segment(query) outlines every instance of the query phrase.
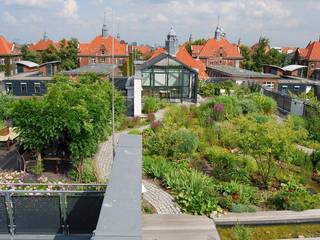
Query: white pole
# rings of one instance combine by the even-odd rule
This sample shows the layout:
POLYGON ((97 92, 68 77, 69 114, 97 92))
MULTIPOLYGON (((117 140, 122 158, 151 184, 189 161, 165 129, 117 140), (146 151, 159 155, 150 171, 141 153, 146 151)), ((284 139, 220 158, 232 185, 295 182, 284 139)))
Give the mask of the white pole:
MULTIPOLYGON (((114 36, 112 36, 112 141, 113 155, 113 159, 114 161, 115 153, 115 94, 114 85, 115 87, 114 80, 114 65, 113 67, 114 61, 114 36)), ((112 34, 114 34, 114 13, 112 9, 112 34)))

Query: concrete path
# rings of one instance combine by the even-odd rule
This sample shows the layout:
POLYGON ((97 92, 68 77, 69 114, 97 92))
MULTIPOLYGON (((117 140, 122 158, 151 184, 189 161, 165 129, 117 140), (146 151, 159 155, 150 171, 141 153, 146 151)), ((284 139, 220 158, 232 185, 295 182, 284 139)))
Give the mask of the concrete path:
POLYGON ((212 220, 204 216, 178 215, 143 215, 143 240, 220 240, 220 238, 214 223, 212 220))
POLYGON ((158 214, 181 214, 181 212, 178 206, 174 201, 174 198, 166 192, 159 187, 153 184, 146 180, 143 180, 143 184, 147 191, 147 192, 143 194, 143 198, 147 201, 156 209, 158 214))
POLYGON ((214 217, 214 220, 217 226, 227 226, 234 225, 238 222, 245 225, 258 225, 277 224, 281 224, 304 223, 315 223, 320 222, 320 209, 316 209, 314 210, 309 210, 300 212, 288 211, 261 211, 254 213, 229 213, 223 216, 219 217, 214 217))

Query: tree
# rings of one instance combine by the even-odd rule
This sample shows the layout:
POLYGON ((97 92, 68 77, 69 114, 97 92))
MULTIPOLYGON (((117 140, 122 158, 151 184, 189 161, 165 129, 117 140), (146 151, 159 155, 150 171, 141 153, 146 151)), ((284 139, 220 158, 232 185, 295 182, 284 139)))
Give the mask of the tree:
POLYGON ((244 59, 242 63, 242 67, 245 69, 250 70, 252 70, 254 64, 252 58, 252 54, 251 50, 248 46, 242 45, 240 47, 241 56, 242 55, 244 59))
POLYGON ((58 49, 54 46, 52 45, 51 44, 48 48, 41 52, 41 56, 42 62, 43 63, 54 61, 58 61, 62 60, 60 58, 58 49))
POLYGON ((140 59, 138 58, 142 56, 141 54, 138 50, 134 50, 133 52, 129 54, 129 56, 127 60, 123 65, 122 67, 122 71, 124 76, 133 76, 135 73, 135 67, 134 63, 135 59, 140 59))
POLYGON ((266 57, 267 55, 266 50, 269 45, 269 39, 265 38, 261 38, 259 41, 258 46, 254 53, 253 52, 252 59, 254 64, 253 65, 253 70, 259 72, 261 72, 263 68, 262 64, 266 63, 266 57))
POLYGON ((42 58, 40 53, 35 51, 30 50, 27 45, 23 45, 21 49, 22 57, 23 60, 31 61, 39 64, 42 63, 42 58))
POLYGON ((77 39, 73 38, 68 41, 64 39, 61 40, 59 44, 60 44, 60 47, 58 52, 60 60, 61 60, 61 69, 66 70, 70 70, 79 67, 78 52, 78 45, 79 43, 77 39))
MULTIPOLYGON (((21 99, 11 108, 11 115, 14 125, 21 137, 23 145, 25 148, 35 152, 37 157, 37 165, 41 166, 41 152, 49 147, 52 142, 58 142, 66 146, 70 153, 74 164, 78 167, 81 176, 84 160, 92 156, 97 150, 100 142, 110 135, 112 129, 111 124, 111 103, 112 87, 110 83, 106 81, 101 81, 98 77, 90 75, 87 80, 84 79, 79 83, 67 81, 65 77, 59 76, 57 82, 49 85, 47 94, 41 99, 37 98, 29 99, 21 99)), ((125 111, 125 102, 123 97, 117 91, 115 95, 116 123, 125 111)), ((41 174, 41 167, 37 173, 41 174)))
POLYGON ((265 63, 271 65, 275 65, 281 67, 285 66, 284 65, 285 59, 285 54, 281 53, 277 50, 276 49, 272 49, 266 54, 266 58, 265 63))

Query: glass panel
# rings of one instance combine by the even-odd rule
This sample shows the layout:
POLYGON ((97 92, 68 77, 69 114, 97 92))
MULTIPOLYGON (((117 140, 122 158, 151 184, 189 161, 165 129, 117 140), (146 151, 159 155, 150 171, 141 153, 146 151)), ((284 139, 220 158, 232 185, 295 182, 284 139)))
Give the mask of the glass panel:
POLYGON ((88 234, 93 232, 96 228, 103 200, 103 195, 101 196, 71 196, 67 197, 67 220, 69 227, 70 233, 86 233, 88 234))
POLYGON ((156 74, 154 75, 155 77, 155 86, 166 86, 166 74, 156 74))
POLYGON ((179 86, 179 72, 170 72, 168 75, 168 86, 179 86))
POLYGON ((184 73, 183 78, 183 86, 190 86, 190 77, 189 73, 184 73))
POLYGON ((142 78, 142 86, 150 86, 150 74, 148 73, 143 73, 142 78))
POLYGON ((181 64, 173 59, 166 58, 156 63, 155 66, 181 66, 181 64))
POLYGON ((0 233, 8 233, 8 224, 6 211, 5 198, 4 196, 0 196, 0 233))
POLYGON ((16 228, 16 233, 52 233, 61 233, 61 221, 59 198, 58 196, 15 196, 12 197, 14 213, 14 217, 16 228))

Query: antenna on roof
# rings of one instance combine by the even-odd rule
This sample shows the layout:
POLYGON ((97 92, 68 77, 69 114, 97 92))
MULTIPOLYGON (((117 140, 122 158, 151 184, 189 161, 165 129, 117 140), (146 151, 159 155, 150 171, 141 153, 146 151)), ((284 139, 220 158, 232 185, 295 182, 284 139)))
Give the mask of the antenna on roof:
POLYGON ((48 40, 47 32, 46 29, 46 25, 44 25, 44 31, 43 40, 48 40))
POLYGON ((218 21, 217 26, 220 26, 220 15, 218 15, 218 21))
POLYGON ((106 13, 104 10, 104 20, 102 30, 102 37, 107 37, 108 29, 107 30, 106 19, 106 13))

